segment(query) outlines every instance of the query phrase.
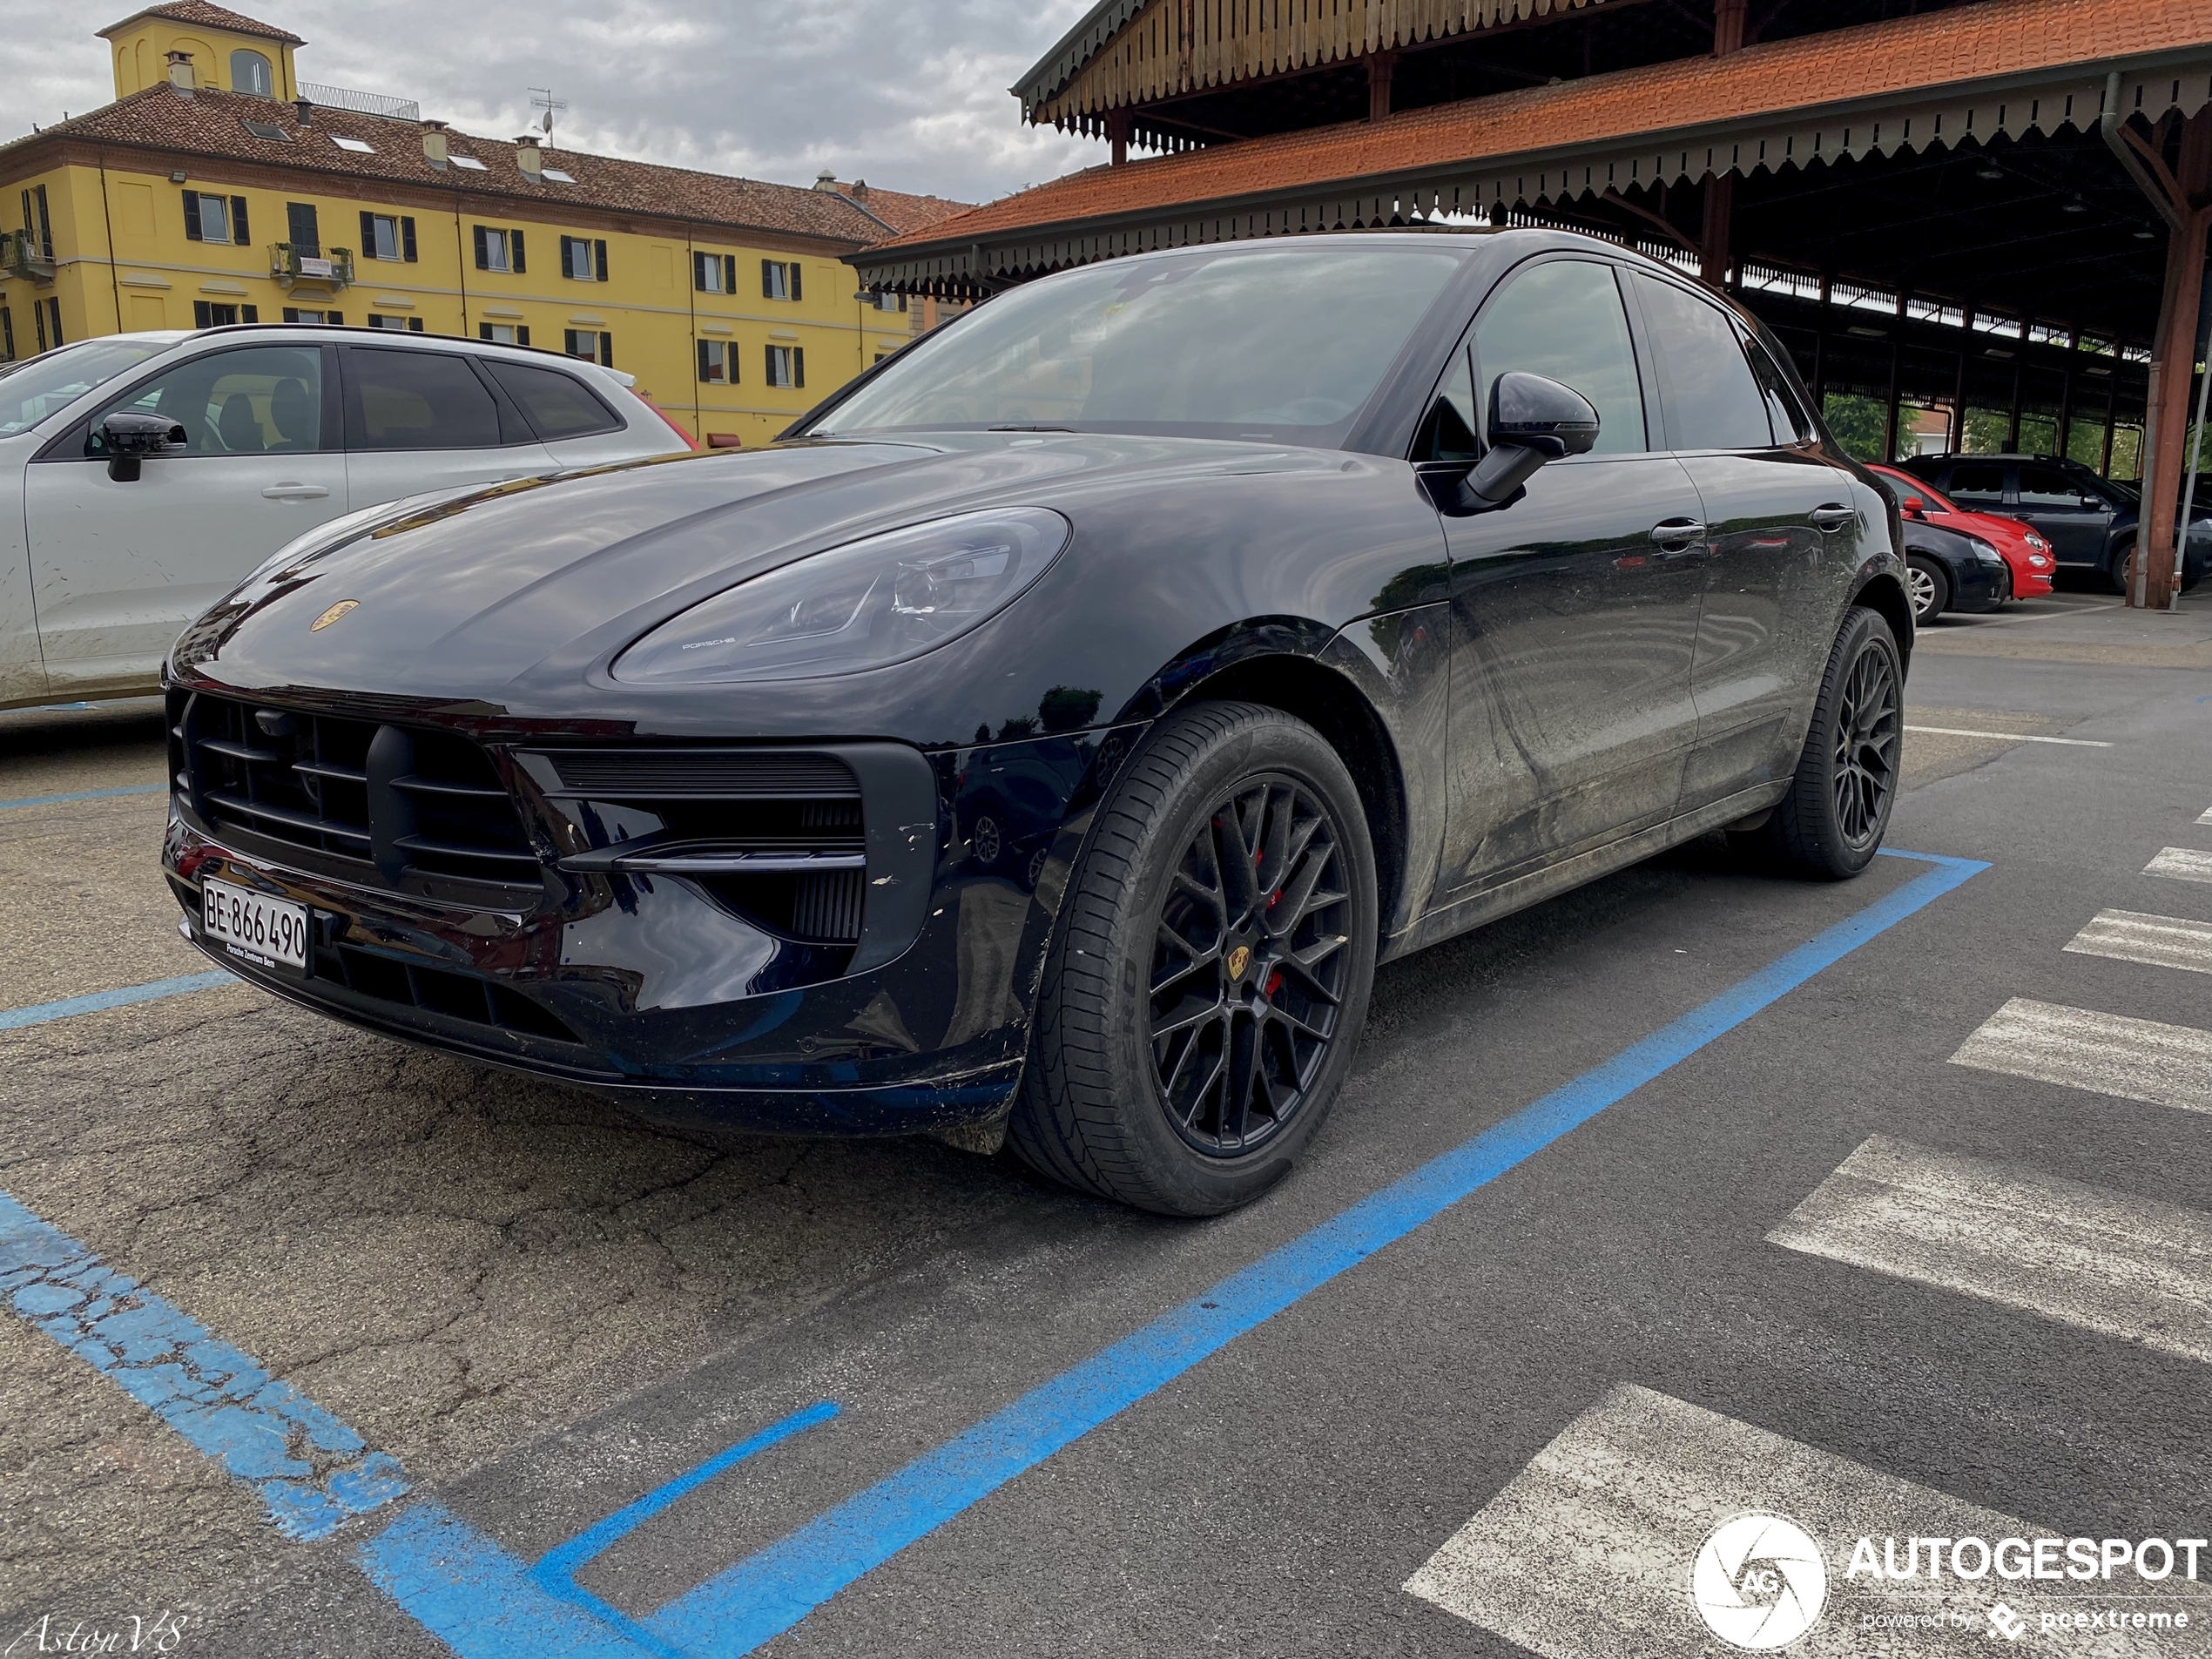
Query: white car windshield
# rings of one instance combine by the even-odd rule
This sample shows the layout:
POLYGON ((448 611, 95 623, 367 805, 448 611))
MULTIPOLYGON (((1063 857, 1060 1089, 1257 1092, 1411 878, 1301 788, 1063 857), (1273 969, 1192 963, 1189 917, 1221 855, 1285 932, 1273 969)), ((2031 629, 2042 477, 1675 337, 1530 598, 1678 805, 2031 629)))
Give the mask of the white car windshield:
POLYGON ((0 377, 0 437, 13 436, 33 427, 95 388, 170 348, 171 341, 95 340, 60 347, 28 361, 0 377))

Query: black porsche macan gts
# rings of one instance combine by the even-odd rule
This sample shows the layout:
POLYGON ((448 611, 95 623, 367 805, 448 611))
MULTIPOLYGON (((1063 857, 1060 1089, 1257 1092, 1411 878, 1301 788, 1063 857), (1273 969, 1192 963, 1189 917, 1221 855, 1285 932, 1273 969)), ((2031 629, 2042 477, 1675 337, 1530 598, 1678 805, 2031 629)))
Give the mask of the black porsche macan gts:
POLYGON ((1662 266, 1593 239, 1516 230, 1317 236, 1125 257, 1013 288, 853 381, 771 448, 619 467, 351 520, 287 549, 183 636, 167 673, 175 791, 164 856, 195 945, 264 988, 376 1031, 615 1094, 653 1116, 808 1133, 941 1133, 1019 1153, 1067 1184, 1170 1214, 1219 1211, 1265 1189, 1312 1136, 1345 1073, 1377 965, 1716 828, 1802 874, 1847 877, 1874 855, 1894 798, 1912 623, 1894 509, 1824 434, 1784 354, 1744 314, 1662 266))

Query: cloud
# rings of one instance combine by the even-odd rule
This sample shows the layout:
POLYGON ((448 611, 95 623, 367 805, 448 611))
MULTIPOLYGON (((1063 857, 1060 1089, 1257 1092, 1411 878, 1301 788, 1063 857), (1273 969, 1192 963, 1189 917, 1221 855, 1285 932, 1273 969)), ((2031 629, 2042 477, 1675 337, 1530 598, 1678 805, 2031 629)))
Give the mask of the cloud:
MULTIPOLYGON (((249 0, 234 9, 307 37, 298 60, 302 79, 415 99, 428 115, 487 136, 511 138, 532 118, 529 88, 550 86, 569 106, 556 118, 556 146, 806 185, 823 168, 883 186, 981 201, 1103 159, 1096 144, 1023 125, 1008 87, 1084 12, 1089 0, 830 0, 829 4, 745 0, 687 4, 671 0, 475 0, 460 24, 443 0, 380 0, 374 4, 249 0)), ((10 87, 0 140, 109 101, 113 84, 98 30, 133 11, 127 0, 52 0, 21 9, 0 39, 0 84, 10 87)))

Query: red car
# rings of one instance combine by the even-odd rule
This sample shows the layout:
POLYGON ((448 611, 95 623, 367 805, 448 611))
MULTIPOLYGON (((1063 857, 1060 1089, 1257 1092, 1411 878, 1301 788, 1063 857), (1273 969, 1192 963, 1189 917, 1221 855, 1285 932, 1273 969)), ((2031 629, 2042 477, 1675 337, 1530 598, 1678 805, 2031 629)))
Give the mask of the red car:
POLYGON ((2055 558, 2048 542, 2027 523, 2012 517, 1963 510, 1929 484, 1895 467, 1876 464, 1870 468, 1896 487, 1905 514, 1946 528, 1978 536, 1994 545, 2005 560, 2012 585, 2006 598, 2034 597, 2052 592, 2055 558))

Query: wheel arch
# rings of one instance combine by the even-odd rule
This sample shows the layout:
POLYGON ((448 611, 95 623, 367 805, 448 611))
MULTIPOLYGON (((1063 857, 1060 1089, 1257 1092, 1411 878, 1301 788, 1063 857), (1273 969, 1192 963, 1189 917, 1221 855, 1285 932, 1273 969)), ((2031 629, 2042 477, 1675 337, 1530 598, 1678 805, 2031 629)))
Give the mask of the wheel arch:
POLYGON ((1852 596, 1851 604, 1878 611, 1889 625, 1898 647, 1903 667, 1908 671, 1915 634, 1910 598, 1898 577, 1886 571, 1871 576, 1852 596))

